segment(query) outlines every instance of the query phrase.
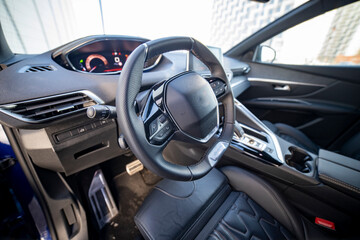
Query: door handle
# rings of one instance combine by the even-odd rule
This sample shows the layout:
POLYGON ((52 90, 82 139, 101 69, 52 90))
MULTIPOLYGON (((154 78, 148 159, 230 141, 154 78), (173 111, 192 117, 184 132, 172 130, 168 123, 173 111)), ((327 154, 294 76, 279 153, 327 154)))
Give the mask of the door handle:
POLYGON ((289 85, 275 85, 273 89, 276 91, 291 91, 291 89, 289 85))

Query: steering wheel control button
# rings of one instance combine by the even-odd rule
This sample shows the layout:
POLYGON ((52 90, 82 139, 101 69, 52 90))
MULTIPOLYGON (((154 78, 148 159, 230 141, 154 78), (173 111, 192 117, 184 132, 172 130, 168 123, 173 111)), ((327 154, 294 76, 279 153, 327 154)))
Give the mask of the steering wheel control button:
POLYGON ((166 119, 165 115, 161 114, 163 115, 160 115, 160 117, 158 119, 160 123, 164 123, 167 119, 166 119))
POLYGON ((156 142, 161 143, 165 141, 171 133, 172 132, 172 128, 171 124, 167 121, 159 130, 153 137, 152 140, 154 140, 156 142))
POLYGON ((225 85, 226 87, 225 82, 224 84, 221 80, 211 79, 209 81, 210 85, 214 92, 217 97, 221 95, 225 92, 225 85))
POLYGON ((158 129, 158 122, 156 118, 153 122, 152 121, 149 127, 149 133, 151 137, 158 129))

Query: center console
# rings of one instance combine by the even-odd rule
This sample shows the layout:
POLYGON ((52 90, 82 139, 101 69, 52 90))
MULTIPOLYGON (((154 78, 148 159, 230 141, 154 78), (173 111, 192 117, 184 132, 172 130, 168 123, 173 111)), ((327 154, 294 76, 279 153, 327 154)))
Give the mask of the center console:
POLYGON ((241 103, 236 100, 236 130, 230 147, 226 153, 222 164, 227 165, 238 165, 256 172, 278 187, 283 193, 302 213, 306 217, 313 221, 318 217, 334 222, 337 227, 336 231, 344 233, 353 229, 356 217, 360 215, 360 161, 343 156, 336 153, 324 150, 320 150, 318 155, 309 152, 277 136, 269 129, 241 103))

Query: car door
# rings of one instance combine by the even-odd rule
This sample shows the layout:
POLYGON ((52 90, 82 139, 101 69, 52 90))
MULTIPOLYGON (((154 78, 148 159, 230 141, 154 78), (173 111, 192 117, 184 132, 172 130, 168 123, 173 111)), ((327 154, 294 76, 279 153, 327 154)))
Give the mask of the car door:
POLYGON ((337 149, 360 128, 359 116, 360 92, 360 1, 337 8, 339 1, 313 1, 291 12, 258 32, 225 54, 245 61, 250 66, 251 70, 247 76, 251 84, 250 88, 237 98, 260 119, 276 123, 281 122, 295 127, 303 132, 322 148, 337 149), (319 16, 319 14, 335 8, 335 9, 319 16))

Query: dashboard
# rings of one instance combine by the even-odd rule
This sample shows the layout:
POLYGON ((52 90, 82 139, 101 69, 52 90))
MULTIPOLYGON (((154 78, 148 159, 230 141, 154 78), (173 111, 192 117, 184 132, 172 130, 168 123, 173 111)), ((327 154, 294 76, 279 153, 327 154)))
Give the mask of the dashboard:
MULTIPOLYGON (((23 59, 8 63, 8 67, 0 71, 0 124, 9 128, 15 129, 29 155, 37 166, 70 175, 125 153, 127 150, 120 150, 118 146, 118 128, 114 119, 105 121, 96 121, 86 118, 86 111, 87 107, 97 104, 115 105, 119 77, 128 57, 137 46, 149 40, 137 37, 100 35, 87 37, 79 39, 39 55, 30 55, 23 59)), ((195 57, 184 51, 177 51, 165 53, 148 60, 144 65, 141 91, 139 95, 139 103, 153 85, 185 71, 195 71, 209 79, 209 83, 215 86, 214 91, 221 94, 222 87, 211 81, 210 73, 195 57)), ((218 48, 211 49, 222 63, 230 80, 234 96, 238 96, 250 86, 246 74, 249 70, 248 65, 239 61, 222 55, 218 48)))

